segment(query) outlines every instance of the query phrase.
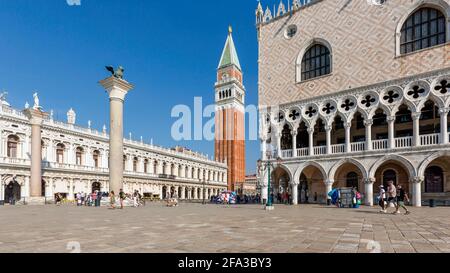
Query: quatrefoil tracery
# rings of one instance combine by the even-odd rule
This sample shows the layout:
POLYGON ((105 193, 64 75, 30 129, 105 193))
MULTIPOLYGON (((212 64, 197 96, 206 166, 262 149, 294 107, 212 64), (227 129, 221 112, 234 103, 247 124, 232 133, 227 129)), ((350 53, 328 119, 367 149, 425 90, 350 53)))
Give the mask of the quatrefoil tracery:
POLYGON ((439 85, 438 84, 435 88, 436 91, 439 91, 440 94, 444 95, 450 92, 450 82, 449 82, 446 80, 442 80, 439 85))
POLYGON ((421 97, 422 95, 426 93, 426 90, 423 88, 417 85, 416 85, 409 91, 408 91, 407 95, 413 98, 413 99, 417 99, 421 97))
POLYGON ((388 92, 387 92, 385 96, 383 98, 384 101, 386 101, 386 103, 391 104, 398 100, 400 98, 400 94, 393 90, 392 90, 388 92))

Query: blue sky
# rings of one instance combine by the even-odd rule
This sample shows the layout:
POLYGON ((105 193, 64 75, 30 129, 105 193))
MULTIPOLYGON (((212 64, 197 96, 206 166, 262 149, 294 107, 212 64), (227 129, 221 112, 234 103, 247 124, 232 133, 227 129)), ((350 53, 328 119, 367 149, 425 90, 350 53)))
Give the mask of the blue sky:
MULTIPOLYGON (((208 1, 204 0, 187 1, 145 0, 81 0, 81 6, 68 6, 65 0, 0 0, 0 89, 9 91, 8 101, 15 107, 20 108, 28 101, 32 104, 32 91, 38 90, 42 106, 47 110, 53 109, 58 119, 65 120, 67 111, 71 106, 77 111, 77 124, 87 126, 88 120, 92 120, 92 126, 99 129, 108 122, 109 111, 107 96, 98 81, 108 76, 104 69, 105 65, 124 65, 126 79, 134 84, 135 88, 127 97, 125 109, 125 137, 130 131, 137 140, 142 135, 147 143, 153 138, 155 144, 168 147, 182 145, 213 156, 215 143, 206 141, 175 142, 171 136, 171 127, 175 119, 171 118, 171 109, 178 104, 194 105, 194 96, 202 96, 204 105, 214 103, 214 84, 216 77, 216 70, 227 35, 228 24, 233 25, 234 38, 244 73, 244 81, 247 91, 247 104, 257 104, 257 45, 254 12, 258 1, 250 0, 208 1)), ((247 170, 254 173, 259 155, 259 143, 250 140, 247 144, 247 170)))

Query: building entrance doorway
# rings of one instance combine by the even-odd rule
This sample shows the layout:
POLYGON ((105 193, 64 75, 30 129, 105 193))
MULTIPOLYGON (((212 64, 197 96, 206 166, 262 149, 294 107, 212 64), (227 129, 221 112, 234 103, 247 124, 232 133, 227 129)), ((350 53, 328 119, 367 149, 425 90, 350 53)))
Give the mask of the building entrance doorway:
POLYGON ((9 204, 13 204, 21 199, 21 187, 19 183, 16 181, 14 180, 9 183, 9 184, 5 186, 5 194, 4 199, 5 203, 9 204))

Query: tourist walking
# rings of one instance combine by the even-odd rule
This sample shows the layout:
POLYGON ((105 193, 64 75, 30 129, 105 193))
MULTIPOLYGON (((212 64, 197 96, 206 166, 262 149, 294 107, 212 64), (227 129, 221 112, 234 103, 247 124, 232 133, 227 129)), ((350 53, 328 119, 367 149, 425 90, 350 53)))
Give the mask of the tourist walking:
POLYGON ((95 190, 92 194, 92 195, 91 199, 92 197, 93 206, 97 207, 97 202, 98 192, 96 191, 95 190))
POLYGON ((407 212, 404 214, 409 215, 410 213, 410 212, 405 205, 405 201, 409 203, 410 201, 409 197, 405 190, 403 189, 402 185, 400 185, 398 186, 397 205, 397 209, 395 213, 398 214, 400 214, 400 208, 402 208, 407 212))
POLYGON ((397 189, 395 185, 394 186, 394 181, 388 181, 388 188, 387 192, 388 196, 388 204, 386 210, 388 209, 391 204, 394 204, 396 211, 398 210, 397 197, 397 189))
POLYGON ((139 195, 137 190, 135 190, 133 196, 133 204, 136 209, 139 205, 139 200, 138 202, 139 195))
POLYGON ((76 195, 77 206, 81 206, 82 204, 81 194, 79 191, 76 195))
POLYGON ((381 213, 386 213, 386 192, 383 185, 380 186, 380 191, 378 199, 379 199, 379 205, 381 208, 381 213))
POLYGON ((124 193, 123 189, 120 189, 119 195, 120 203, 120 209, 123 209, 124 207, 124 205, 123 204, 126 197, 125 193, 124 193))
POLYGON ((115 208, 116 199, 114 191, 111 191, 110 196, 110 207, 111 209, 115 209, 116 207, 115 208))

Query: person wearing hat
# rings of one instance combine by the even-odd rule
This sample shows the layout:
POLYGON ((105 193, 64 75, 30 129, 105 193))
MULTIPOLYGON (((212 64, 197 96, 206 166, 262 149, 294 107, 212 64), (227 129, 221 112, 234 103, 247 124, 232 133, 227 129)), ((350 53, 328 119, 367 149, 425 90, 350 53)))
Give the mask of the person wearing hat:
POLYGON ((385 200, 386 202, 386 192, 383 185, 380 186, 379 201, 379 206, 382 208, 380 212, 382 213, 386 213, 387 212, 386 205, 385 200))

